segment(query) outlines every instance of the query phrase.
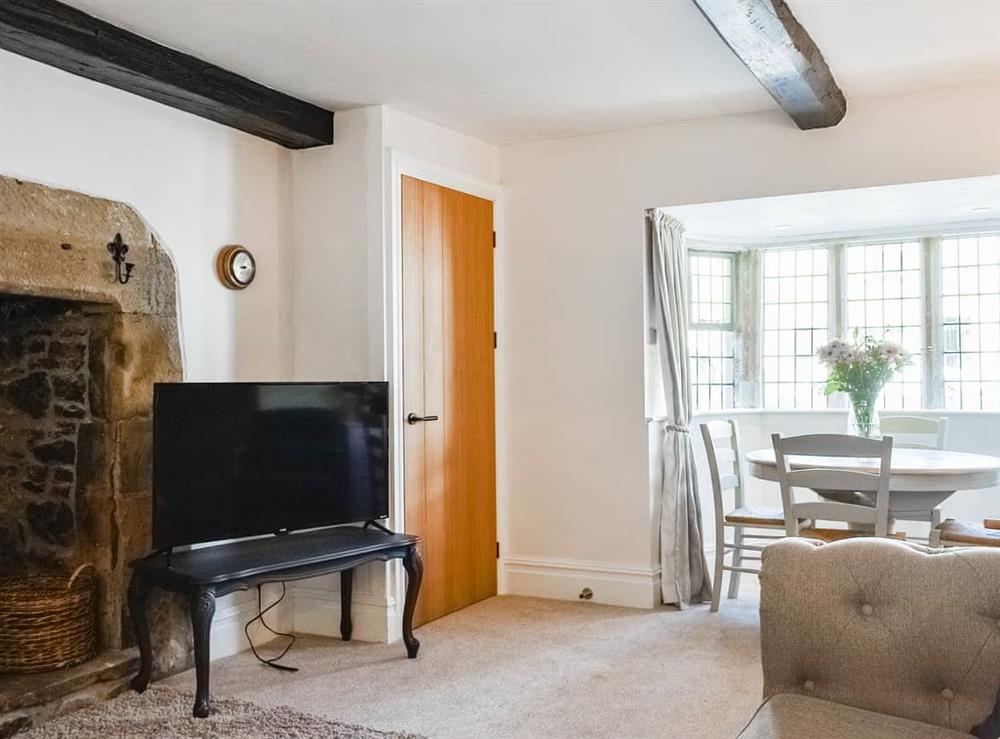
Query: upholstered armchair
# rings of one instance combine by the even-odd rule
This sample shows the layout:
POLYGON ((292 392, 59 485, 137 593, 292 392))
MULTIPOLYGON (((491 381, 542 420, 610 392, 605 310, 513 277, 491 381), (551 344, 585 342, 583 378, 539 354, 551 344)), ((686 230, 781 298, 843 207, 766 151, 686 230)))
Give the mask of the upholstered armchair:
POLYGON ((761 644, 764 679, 763 703, 740 737, 744 739, 803 737, 942 739, 968 737, 995 709, 1000 681, 1000 550, 980 548, 934 550, 885 539, 857 539, 822 545, 795 538, 779 541, 763 550, 761 579, 761 644))

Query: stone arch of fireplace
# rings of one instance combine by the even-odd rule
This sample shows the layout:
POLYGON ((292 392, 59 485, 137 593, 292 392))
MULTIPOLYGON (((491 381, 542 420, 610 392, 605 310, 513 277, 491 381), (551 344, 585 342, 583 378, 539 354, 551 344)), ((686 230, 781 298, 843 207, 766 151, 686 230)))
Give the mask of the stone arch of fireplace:
MULTIPOLYGON (((140 215, 126 204, 0 176, 0 564, 0 574, 66 571, 83 562, 93 562, 99 576, 99 632, 102 649, 117 650, 131 642, 124 610, 129 561, 147 552, 151 542, 152 394, 154 382, 182 380, 182 362, 178 331, 175 269, 170 258, 140 215), (129 247, 127 259, 135 265, 128 283, 119 285, 108 245, 118 233, 129 247)), ((186 626, 164 613, 162 628, 176 633, 159 637, 174 646, 163 650, 162 672, 189 665, 186 626)), ((162 608, 177 611, 181 606, 166 600, 162 608)))

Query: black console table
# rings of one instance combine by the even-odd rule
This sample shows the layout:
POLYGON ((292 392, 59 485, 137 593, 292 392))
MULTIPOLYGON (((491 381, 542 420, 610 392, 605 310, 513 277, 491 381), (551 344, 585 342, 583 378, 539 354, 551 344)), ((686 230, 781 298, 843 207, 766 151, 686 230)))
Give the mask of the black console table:
POLYGON ((141 655, 140 670, 130 685, 137 691, 144 692, 150 680, 152 665, 151 643, 145 604, 152 585, 188 594, 190 598, 196 669, 196 694, 193 712, 195 717, 206 717, 209 712, 210 631, 217 597, 265 583, 309 578, 335 572, 341 572, 341 634, 344 641, 351 638, 351 600, 353 568, 373 560, 402 559, 408 580, 403 615, 403 635, 408 657, 416 658, 420 643, 412 634, 412 620, 422 576, 422 563, 417 550, 418 537, 359 527, 338 527, 230 543, 171 554, 158 552, 132 562, 133 573, 129 588, 128 601, 141 655))

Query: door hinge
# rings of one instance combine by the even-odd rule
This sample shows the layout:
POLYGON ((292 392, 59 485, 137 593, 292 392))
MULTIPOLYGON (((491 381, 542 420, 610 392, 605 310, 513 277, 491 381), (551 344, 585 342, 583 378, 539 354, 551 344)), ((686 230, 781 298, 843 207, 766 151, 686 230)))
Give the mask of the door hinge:
POLYGON ((496 233, 494 230, 492 233, 492 245, 495 250, 497 245, 497 240, 496 233))
POLYGON ((496 543, 496 558, 499 559, 500 557, 500 545, 498 541, 496 543))
POLYGON ((493 347, 494 349, 498 348, 498 336, 496 331, 494 331, 493 334, 493 347))

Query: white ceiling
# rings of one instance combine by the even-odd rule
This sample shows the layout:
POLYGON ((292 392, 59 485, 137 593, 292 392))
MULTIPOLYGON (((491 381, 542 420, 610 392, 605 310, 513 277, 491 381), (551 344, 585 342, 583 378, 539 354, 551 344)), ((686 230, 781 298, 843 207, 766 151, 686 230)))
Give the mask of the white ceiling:
POLYGON ((724 244, 735 244, 786 242, 829 235, 893 233, 908 232, 923 226, 967 225, 973 223, 1000 224, 1000 175, 964 179, 801 194, 666 208, 668 213, 682 222, 689 237, 724 244))
POLYGON ((966 81, 1000 77, 1000 0, 789 0, 790 7, 817 44, 848 99, 870 97, 948 85, 966 81))
MULTIPOLYGON (((773 101, 712 30, 690 0, 651 2, 344 2, 318 0, 69 0, 72 5, 160 42, 218 64, 267 85, 336 110, 380 102, 497 144, 646 125, 666 121, 774 109, 773 101)), ((791 7, 823 50, 848 99, 1000 76, 1000 0, 792 0, 791 7)))

